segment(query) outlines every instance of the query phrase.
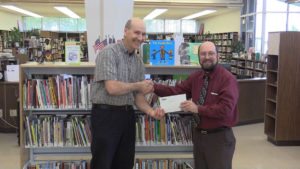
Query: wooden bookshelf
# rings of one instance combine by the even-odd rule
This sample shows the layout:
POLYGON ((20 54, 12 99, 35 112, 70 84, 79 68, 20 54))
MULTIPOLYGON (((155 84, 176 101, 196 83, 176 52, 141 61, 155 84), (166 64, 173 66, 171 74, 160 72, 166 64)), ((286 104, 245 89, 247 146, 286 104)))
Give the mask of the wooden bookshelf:
POLYGON ((197 36, 196 42, 197 41, 210 41, 214 42, 217 47, 218 51, 220 55, 220 62, 230 62, 232 55, 233 50, 232 48, 232 44, 236 41, 238 41, 238 32, 226 32, 222 33, 218 33, 206 34, 197 36))
POLYGON ((273 32, 269 34, 268 54, 267 73, 266 96, 265 125, 265 133, 268 137, 268 140, 277 145, 300 145, 300 134, 299 130, 300 126, 300 116, 299 112, 300 108, 300 71, 299 66, 300 68, 300 32, 273 32))
POLYGON ((232 57, 231 60, 231 72, 237 75, 246 76, 250 78, 257 78, 266 77, 266 64, 268 64, 264 61, 258 60, 249 60, 244 58, 240 58, 232 57))

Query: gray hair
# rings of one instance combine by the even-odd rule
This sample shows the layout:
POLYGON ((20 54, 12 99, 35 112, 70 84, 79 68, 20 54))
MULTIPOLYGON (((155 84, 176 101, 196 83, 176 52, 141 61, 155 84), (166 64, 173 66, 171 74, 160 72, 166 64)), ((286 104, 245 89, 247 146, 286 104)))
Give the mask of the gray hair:
POLYGON ((125 27, 125 28, 130 29, 131 27, 131 21, 133 20, 130 19, 126 22, 125 27))

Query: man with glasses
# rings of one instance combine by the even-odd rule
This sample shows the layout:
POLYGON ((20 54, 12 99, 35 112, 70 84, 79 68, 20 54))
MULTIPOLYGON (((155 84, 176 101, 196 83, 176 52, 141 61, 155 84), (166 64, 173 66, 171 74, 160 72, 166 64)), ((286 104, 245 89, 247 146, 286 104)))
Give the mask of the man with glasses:
POLYGON ((154 92, 159 96, 166 96, 186 93, 188 100, 181 103, 180 108, 185 112, 192 112, 194 116, 195 126, 193 133, 194 153, 194 157, 196 169, 228 169, 232 168, 232 160, 235 148, 235 137, 231 128, 233 126, 238 122, 238 107, 237 105, 239 93, 239 88, 235 77, 228 71, 218 64, 218 53, 217 48, 213 42, 205 42, 199 46, 198 55, 200 64, 202 69, 190 75, 183 83, 176 85, 176 87, 170 87, 157 84, 154 84, 154 92))

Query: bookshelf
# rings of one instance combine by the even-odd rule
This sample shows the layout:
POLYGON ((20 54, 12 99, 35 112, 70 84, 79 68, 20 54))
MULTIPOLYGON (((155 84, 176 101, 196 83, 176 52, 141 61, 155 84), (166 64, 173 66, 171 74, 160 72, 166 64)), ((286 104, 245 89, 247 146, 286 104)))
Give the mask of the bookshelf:
POLYGON ((232 57, 231 60, 231 72, 236 75, 245 76, 251 78, 258 78, 265 77, 266 75, 266 63, 265 61, 257 60, 249 60, 244 58, 240 58, 232 57))
MULTIPOLYGON (((21 168, 26 165, 29 166, 28 161, 32 162, 64 160, 68 161, 81 160, 91 160, 90 147, 88 146, 76 146, 78 147, 70 146, 29 146, 26 143, 26 128, 27 122, 26 117, 51 116, 61 116, 62 118, 67 117, 70 115, 83 116, 88 116, 91 110, 89 107, 79 108, 59 108, 51 107, 46 109, 44 108, 33 106, 27 106, 20 104, 20 148, 21 168)), ((67 65, 64 63, 58 62, 54 63, 46 62, 41 64, 31 62, 20 65, 20 82, 19 87, 20 103, 24 103, 26 99, 24 98, 23 87, 26 79, 33 79, 40 76, 40 78, 45 76, 66 74, 73 75, 92 75, 94 72, 95 64, 93 63, 84 62, 79 65, 67 65)), ((164 144, 152 146, 142 145, 136 145, 136 159, 139 160, 172 159, 179 159, 181 160, 186 159, 189 161, 193 159, 193 148, 191 144, 187 145, 162 145, 164 144)), ((153 74, 190 74, 199 70, 199 66, 153 66, 145 65, 146 73, 153 74)))
POLYGON ((268 140, 277 145, 300 145, 300 132, 298 131, 300 127, 300 116, 299 112, 300 108, 299 101, 300 103, 300 78, 300 69, 298 68, 300 65, 300 52, 299 48, 300 42, 300 32, 273 32, 269 33, 268 56, 267 71, 266 94, 265 126, 265 133, 268 137, 268 140))
POLYGON ((210 34, 210 33, 202 35, 197 36, 196 42, 197 41, 211 41, 215 43, 218 49, 218 51, 220 55, 220 62, 230 62, 232 56, 232 52, 233 52, 232 46, 234 42, 238 41, 238 32, 227 32, 223 33, 216 33, 210 34))
POLYGON ((0 53, 3 52, 4 46, 4 34, 2 30, 0 30, 0 53))
POLYGON ((12 53, 12 45, 10 31, 6 30, 0 30, 0 53, 12 53))

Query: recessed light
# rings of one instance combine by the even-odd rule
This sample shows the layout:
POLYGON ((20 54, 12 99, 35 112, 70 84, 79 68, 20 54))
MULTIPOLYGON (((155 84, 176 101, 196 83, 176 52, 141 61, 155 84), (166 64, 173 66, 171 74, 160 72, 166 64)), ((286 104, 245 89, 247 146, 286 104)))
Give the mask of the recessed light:
POLYGON ((205 15, 215 12, 217 11, 215 10, 207 10, 203 11, 190 15, 183 18, 181 19, 186 19, 186 20, 195 18, 205 15))
POLYGON ((64 6, 55 6, 53 7, 63 13, 72 18, 81 18, 79 16, 68 8, 64 6))
POLYGON ((12 5, 1 5, 2 7, 12 10, 16 11, 20 13, 22 13, 33 17, 37 17, 40 18, 44 16, 42 16, 29 11, 22 9, 12 5))
POLYGON ((167 11, 169 9, 156 9, 154 10, 145 17, 144 16, 144 20, 148 20, 153 19, 158 16, 167 11))

